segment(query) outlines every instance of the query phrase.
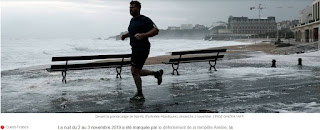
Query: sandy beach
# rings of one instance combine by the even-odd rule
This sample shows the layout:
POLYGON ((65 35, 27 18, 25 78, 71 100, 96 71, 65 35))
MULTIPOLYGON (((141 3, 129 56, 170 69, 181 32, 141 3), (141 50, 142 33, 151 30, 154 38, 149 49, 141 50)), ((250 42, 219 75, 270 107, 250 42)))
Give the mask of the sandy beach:
MULTIPOLYGON (((272 50, 276 49, 276 45, 273 44, 269 42, 260 42, 256 43, 254 42, 250 45, 246 45, 230 46, 214 48, 208 48, 208 50, 213 49, 219 49, 223 48, 227 49, 227 53, 229 54, 233 54, 246 52, 261 51, 270 54, 272 50)), ((153 57, 149 57, 146 62, 146 65, 156 64, 160 64, 165 61, 169 61, 170 58, 173 58, 173 56, 170 56, 170 54, 161 56, 153 57)), ((246 42, 252 42, 252 40, 239 40, 237 41, 246 42)), ((259 41, 261 41, 260 39, 259 41)))

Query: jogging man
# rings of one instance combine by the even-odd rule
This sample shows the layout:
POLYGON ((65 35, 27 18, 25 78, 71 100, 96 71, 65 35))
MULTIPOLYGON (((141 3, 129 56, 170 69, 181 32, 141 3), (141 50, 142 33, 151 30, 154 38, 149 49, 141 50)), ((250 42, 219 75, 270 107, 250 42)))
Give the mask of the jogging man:
POLYGON ((133 17, 130 22, 130 24, 128 28, 128 33, 125 34, 121 36, 122 41, 123 40, 128 37, 130 37, 130 44, 132 48, 131 67, 131 72, 137 89, 137 93, 129 100, 140 101, 144 101, 145 99, 142 92, 142 83, 141 76, 145 76, 152 75, 158 80, 158 85, 162 84, 162 80, 163 70, 156 71, 144 70, 142 69, 145 62, 148 57, 150 50, 150 43, 148 39, 150 37, 157 35, 159 31, 156 26, 151 19, 145 16, 140 14, 141 7, 141 3, 138 1, 131 1, 130 4, 130 13, 133 17))

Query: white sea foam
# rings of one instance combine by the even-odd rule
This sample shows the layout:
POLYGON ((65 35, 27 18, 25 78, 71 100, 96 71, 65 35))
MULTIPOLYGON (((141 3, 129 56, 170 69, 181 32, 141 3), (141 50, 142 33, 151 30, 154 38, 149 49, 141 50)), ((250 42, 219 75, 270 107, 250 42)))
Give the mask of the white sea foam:
POLYGON ((271 67, 271 62, 274 58, 276 61, 276 65, 281 65, 285 66, 296 65, 298 64, 298 59, 301 58, 302 60, 302 64, 308 66, 319 66, 320 64, 320 51, 316 51, 314 52, 305 53, 301 54, 283 55, 274 55, 258 54, 254 53, 252 56, 254 57, 243 59, 235 60, 232 62, 247 63, 261 63, 270 64, 271 67))
POLYGON ((279 111, 281 113, 319 113, 320 111, 320 104, 316 102, 312 102, 308 103, 301 103, 285 104, 277 104, 283 107, 280 109, 275 110, 275 111, 279 111))
POLYGON ((297 78, 305 76, 310 75, 310 70, 300 70, 297 68, 283 68, 277 67, 279 68, 274 68, 268 67, 270 68, 258 67, 243 67, 239 68, 233 68, 221 69, 220 68, 219 73, 223 73, 222 77, 236 79, 242 78, 240 79, 250 81, 255 81, 259 79, 262 79, 268 77, 274 77, 276 76, 280 78, 281 77, 293 77, 297 78), (300 72, 301 73, 296 73, 296 72, 300 72))

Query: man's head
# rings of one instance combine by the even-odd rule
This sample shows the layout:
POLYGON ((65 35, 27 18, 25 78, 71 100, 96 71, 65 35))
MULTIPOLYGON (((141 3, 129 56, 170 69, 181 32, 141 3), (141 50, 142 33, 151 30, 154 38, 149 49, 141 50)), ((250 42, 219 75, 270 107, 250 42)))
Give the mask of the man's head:
POLYGON ((130 14, 134 17, 138 16, 139 14, 140 16, 141 4, 139 1, 131 1, 130 4, 130 14))

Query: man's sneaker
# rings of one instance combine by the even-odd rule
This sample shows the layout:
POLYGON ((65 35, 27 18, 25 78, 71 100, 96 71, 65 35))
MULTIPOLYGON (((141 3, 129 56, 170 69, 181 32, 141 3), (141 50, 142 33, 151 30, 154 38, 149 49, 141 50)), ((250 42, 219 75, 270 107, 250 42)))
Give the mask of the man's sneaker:
POLYGON ((145 101, 145 99, 143 95, 139 96, 141 95, 135 94, 131 99, 130 97, 130 101, 145 101))
POLYGON ((159 75, 156 77, 158 81, 157 82, 159 86, 162 82, 163 69, 162 71, 162 69, 158 71, 159 75))

